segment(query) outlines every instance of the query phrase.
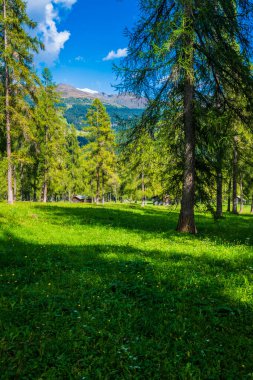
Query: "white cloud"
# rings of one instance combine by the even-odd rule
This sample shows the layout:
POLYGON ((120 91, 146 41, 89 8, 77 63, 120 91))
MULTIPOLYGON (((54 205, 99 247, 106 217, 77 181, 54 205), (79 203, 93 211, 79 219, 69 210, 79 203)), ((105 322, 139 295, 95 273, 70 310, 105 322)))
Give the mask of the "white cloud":
POLYGON ((31 0, 27 0, 27 9, 30 16, 35 17, 35 21, 37 22, 43 19, 45 6, 51 1, 47 0, 36 0, 38 1, 31 0))
POLYGON ((54 0, 53 2, 56 4, 61 4, 67 8, 69 8, 69 9, 75 4, 77 0, 54 0))
POLYGON ((73 5, 77 0, 27 0, 27 7, 28 13, 32 19, 38 23, 37 30, 40 40, 44 43, 45 49, 36 57, 36 61, 40 63, 44 63, 50 66, 54 64, 58 59, 61 51, 64 47, 65 43, 69 40, 70 36, 70 31, 58 31, 58 25, 60 21, 59 12, 60 9, 66 9, 70 10, 73 5))
POLYGON ((85 58, 81 56, 78 56, 74 58, 75 61, 80 62, 85 62, 85 58))
POLYGON ((115 52, 114 50, 110 51, 107 56, 103 58, 103 61, 106 61, 115 59, 125 57, 127 56, 127 48, 123 48, 125 49, 119 49, 115 52))

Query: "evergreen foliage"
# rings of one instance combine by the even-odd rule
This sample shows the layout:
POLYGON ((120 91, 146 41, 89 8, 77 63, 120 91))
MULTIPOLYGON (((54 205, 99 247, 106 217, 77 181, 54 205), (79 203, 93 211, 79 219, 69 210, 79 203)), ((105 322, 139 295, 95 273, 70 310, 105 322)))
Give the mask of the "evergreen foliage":
MULTIPOLYGON (((82 130, 83 126, 83 122, 86 118, 88 109, 90 108, 91 104, 88 100, 84 99, 75 99, 69 98, 61 100, 61 104, 65 109, 64 116, 69 124, 74 124, 77 130, 82 130)), ((112 124, 114 130, 117 131, 120 126, 118 123, 118 119, 131 120, 137 116, 141 116, 144 110, 140 109, 132 109, 124 107, 118 107, 105 104, 106 110, 110 117, 112 124)))
POLYGON ((14 138, 18 139, 18 135, 22 134, 23 138, 27 139, 29 132, 29 124, 27 121, 30 117, 29 107, 25 99, 27 95, 33 95, 35 86, 38 80, 32 68, 33 60, 32 52, 37 52, 40 46, 39 42, 36 38, 32 38, 27 31, 28 28, 33 29, 36 24, 28 18, 26 11, 26 3, 21 0, 2 0, 0 6, 0 52, 1 80, 1 107, 3 111, 2 121, 2 125, 4 125, 6 142, 8 183, 8 202, 13 204, 13 168, 15 159, 12 153, 15 143, 14 138))
POLYGON ((0 5, 0 127, 0 196, 11 204, 15 200, 43 201, 60 200, 72 200, 75 195, 83 195, 86 200, 100 202, 110 201, 141 202, 143 206, 149 201, 159 204, 182 205, 177 230, 195 233, 194 208, 209 210, 216 219, 223 217, 225 207, 236 214, 243 211, 245 201, 253 205, 252 158, 252 77, 250 33, 252 1, 228 0, 203 1, 193 0, 178 0, 140 1, 141 18, 132 32, 128 32, 129 40, 128 54, 117 71, 122 80, 118 87, 122 91, 132 92, 149 100, 144 115, 141 110, 130 110, 123 108, 105 107, 97 98, 91 106, 87 100, 60 99, 49 70, 45 68, 40 81, 33 70, 33 53, 44 47, 37 39, 30 36, 29 32, 36 24, 27 17, 25 1, 20 0, 3 0, 0 5))
POLYGON ((55 90, 51 75, 48 69, 44 69, 42 77, 43 87, 38 88, 37 93, 37 102, 34 109, 35 130, 36 138, 36 153, 35 161, 36 173, 41 184, 41 200, 46 203, 48 196, 48 190, 50 187, 52 193, 57 193, 57 191, 63 181, 66 164, 67 148, 66 144, 67 126, 66 122, 63 117, 61 109, 56 107, 60 100, 58 95, 55 90))
POLYGON ((95 99, 92 104, 87 113, 87 124, 85 127, 86 136, 89 142, 85 148, 86 156, 89 161, 89 168, 91 188, 95 184, 95 188, 93 191, 97 203, 101 201, 104 203, 104 198, 107 185, 111 182, 116 184, 117 181, 116 176, 116 158, 114 150, 115 150, 115 137, 111 126, 111 122, 105 108, 99 99, 95 99))
POLYGON ((120 68, 115 68, 122 79, 122 83, 117 87, 123 91, 132 91, 141 96, 146 96, 149 100, 149 106, 144 117, 149 127, 152 119, 154 127, 167 112, 173 109, 174 115, 168 126, 169 128, 179 125, 183 133, 184 158, 183 162, 182 205, 177 230, 195 233, 194 211, 196 166, 196 136, 201 122, 197 108, 204 109, 213 105, 214 97, 218 99, 216 103, 219 109, 228 109, 236 117, 245 120, 245 112, 252 103, 252 92, 253 84, 251 70, 249 62, 250 44, 248 30, 250 24, 249 19, 252 9, 252 1, 221 0, 213 1, 207 0, 202 2, 191 0, 175 1, 171 0, 147 1, 140 0, 140 7, 142 14, 133 32, 128 32, 129 39, 128 54, 120 68), (234 101, 238 97, 243 98, 243 103, 234 101))

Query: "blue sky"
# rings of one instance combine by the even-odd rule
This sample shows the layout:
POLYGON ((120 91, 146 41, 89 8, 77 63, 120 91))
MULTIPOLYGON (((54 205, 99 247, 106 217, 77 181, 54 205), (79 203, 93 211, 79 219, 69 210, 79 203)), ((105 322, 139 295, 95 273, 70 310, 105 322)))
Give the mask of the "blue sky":
POLYGON ((45 44, 46 49, 35 58, 37 70, 46 65, 51 69, 55 82, 71 84, 76 87, 89 89, 110 93, 114 91, 110 84, 116 83, 115 75, 112 71, 112 64, 119 62, 122 56, 126 55, 127 39, 123 33, 125 27, 131 28, 138 19, 138 0, 27 0, 28 12, 31 18, 38 22, 37 33, 45 44))

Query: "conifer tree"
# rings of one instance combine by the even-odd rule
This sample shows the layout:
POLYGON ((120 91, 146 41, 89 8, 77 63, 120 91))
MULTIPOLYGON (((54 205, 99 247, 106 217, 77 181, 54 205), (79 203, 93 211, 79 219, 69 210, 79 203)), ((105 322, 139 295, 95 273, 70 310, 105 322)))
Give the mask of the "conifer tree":
MULTIPOLYGON (((122 177, 121 192, 127 196, 128 198, 137 200, 141 199, 142 206, 145 206, 148 197, 155 195, 161 190, 155 175, 159 170, 159 164, 160 158, 157 154, 155 140, 150 137, 146 130, 140 132, 133 139, 133 136, 125 136, 124 139, 129 139, 128 143, 122 145, 121 151, 119 155, 119 164, 121 176, 122 177)), ((131 128, 125 132, 125 135, 131 135, 131 128)))
POLYGON ((51 74, 48 69, 44 69, 42 76, 42 81, 43 85, 37 89, 37 102, 34 109, 34 118, 36 141, 36 164, 38 168, 37 173, 39 177, 39 181, 41 188, 41 201, 47 202, 49 186, 51 185, 51 191, 56 190, 56 189, 62 181, 67 162, 67 125, 66 121, 63 117, 61 108, 58 105, 60 101, 59 96, 56 91, 53 83, 51 74))
POLYGON ((4 122, 6 133, 6 146, 8 166, 8 203, 13 204, 13 183, 12 152, 13 143, 12 136, 17 120, 22 113, 19 102, 27 95, 32 93, 37 78, 32 69, 32 52, 36 52, 40 46, 38 40, 30 36, 27 31, 29 28, 34 29, 35 23, 30 20, 26 12, 26 3, 22 0, 2 0, 0 6, 0 58, 2 75, 1 76, 3 90, 2 94, 4 101, 4 122))
POLYGON ((77 132, 74 126, 70 126, 68 130, 67 137, 66 136, 67 142, 67 149, 68 157, 67 155, 66 177, 66 181, 65 179, 67 194, 68 194, 68 198, 70 201, 74 194, 82 193, 87 190, 87 185, 88 177, 86 164, 83 156, 83 152, 79 144, 77 137, 77 132))
POLYGON ((148 1, 140 0, 140 7, 142 15, 133 32, 128 32, 129 38, 128 55, 117 70, 123 80, 118 88, 122 91, 132 91, 138 95, 147 97, 149 101, 149 106, 144 116, 149 126, 152 121, 155 126, 163 113, 173 106, 177 110, 173 123, 176 125, 180 124, 184 134, 183 184, 182 189, 181 209, 177 229, 181 232, 196 233, 194 217, 195 185, 195 176, 196 130, 199 123, 196 107, 197 101, 209 107, 209 99, 218 91, 221 95, 220 107, 225 105, 235 114, 241 114, 241 108, 233 99, 239 94, 252 104, 252 88, 253 84, 249 61, 249 42, 247 30, 249 23, 248 17, 252 9, 252 0, 203 0, 152 0, 148 1), (233 89, 233 98, 224 90, 228 88, 233 89), (235 40, 240 46, 239 50, 235 40))
POLYGON ((91 181, 93 180, 96 184, 96 202, 104 202, 105 188, 108 181, 114 174, 116 170, 115 141, 114 133, 111 126, 111 122, 105 108, 99 99, 95 99, 87 112, 87 123, 85 128, 86 136, 89 142, 85 148, 86 152, 86 159, 89 160, 91 177, 91 181))

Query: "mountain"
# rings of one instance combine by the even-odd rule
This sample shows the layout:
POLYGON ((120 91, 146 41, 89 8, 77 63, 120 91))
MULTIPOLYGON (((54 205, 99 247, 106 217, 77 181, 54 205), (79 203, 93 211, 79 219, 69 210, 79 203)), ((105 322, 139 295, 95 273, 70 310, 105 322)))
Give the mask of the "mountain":
POLYGON ((84 89, 76 88, 67 84, 58 84, 57 90, 62 99, 61 105, 65 107, 65 116, 69 124, 74 124, 78 130, 82 130, 84 125, 84 121, 86 117, 87 110, 95 98, 99 98, 104 105, 111 119, 113 127, 117 130, 118 122, 117 124, 118 118, 128 120, 141 116, 146 106, 147 102, 145 98, 136 98, 133 94, 110 95, 85 88, 84 89))
POLYGON ((144 109, 147 103, 146 98, 138 98, 131 94, 120 94, 122 95, 113 94, 109 95, 105 93, 101 93, 87 88, 83 89, 77 88, 67 84, 60 84, 57 86, 57 90, 60 94, 63 99, 75 98, 76 99, 86 99, 92 102, 96 98, 100 99, 104 105, 108 104, 109 105, 117 107, 125 107, 131 109, 144 109))

